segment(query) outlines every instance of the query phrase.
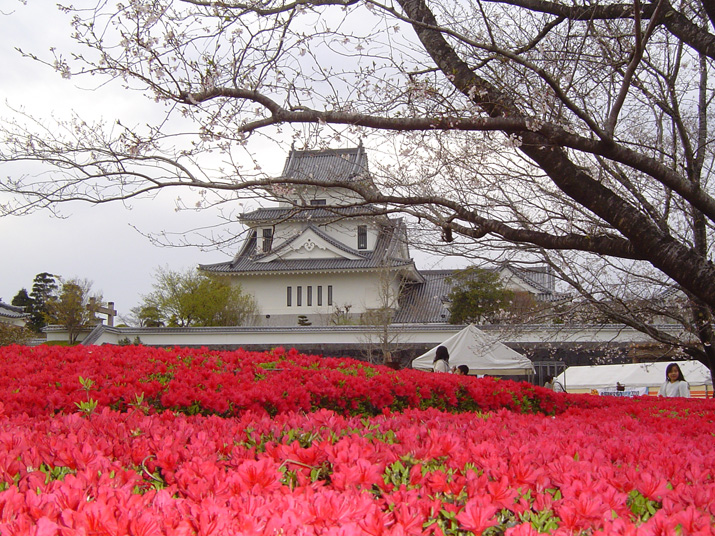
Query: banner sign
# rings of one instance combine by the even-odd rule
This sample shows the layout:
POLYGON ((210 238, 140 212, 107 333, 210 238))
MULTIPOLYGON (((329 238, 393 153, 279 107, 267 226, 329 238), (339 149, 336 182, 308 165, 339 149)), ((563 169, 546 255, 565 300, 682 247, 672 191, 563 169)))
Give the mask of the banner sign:
POLYGON ((598 394, 602 396, 632 397, 648 395, 648 387, 638 387, 628 388, 623 390, 619 390, 615 387, 611 388, 597 389, 598 394))

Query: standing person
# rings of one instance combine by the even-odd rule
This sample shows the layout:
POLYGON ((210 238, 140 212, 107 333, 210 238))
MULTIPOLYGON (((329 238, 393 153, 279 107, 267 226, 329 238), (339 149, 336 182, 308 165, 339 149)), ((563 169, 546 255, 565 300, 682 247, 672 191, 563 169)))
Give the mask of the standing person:
POLYGON ((678 364, 676 363, 670 363, 666 369, 666 380, 659 390, 658 395, 660 397, 683 397, 690 398, 690 393, 689 385, 686 381, 678 364))
POLYGON ((556 381, 552 375, 546 375, 545 380, 544 387, 552 390, 556 392, 565 392, 564 388, 560 382, 556 381))
POLYGON ((435 357, 433 361, 433 372, 443 372, 447 373, 451 372, 449 364, 449 354, 448 349, 444 346, 440 346, 436 348, 435 357))
POLYGON ((456 374, 461 375, 469 375, 469 368, 467 365, 461 364, 456 367, 453 372, 456 374))

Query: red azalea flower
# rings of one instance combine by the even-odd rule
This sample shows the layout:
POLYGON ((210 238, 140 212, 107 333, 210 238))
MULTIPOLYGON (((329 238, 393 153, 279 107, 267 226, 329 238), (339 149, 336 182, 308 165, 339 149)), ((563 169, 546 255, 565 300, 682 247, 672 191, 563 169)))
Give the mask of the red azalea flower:
POLYGON ((415 506, 403 503, 396 505, 393 513, 394 515, 395 523, 394 527, 401 527, 402 533, 408 536, 418 536, 422 534, 423 516, 419 509, 415 506))
POLYGON ((638 482, 636 485, 636 489, 641 492, 643 496, 651 500, 662 501, 663 497, 667 496, 670 492, 668 488, 668 483, 664 480, 655 476, 651 473, 647 472, 640 472, 638 482))
POLYGON ((511 509, 519 493, 517 489, 513 487, 505 475, 498 481, 487 483, 487 488, 491 502, 499 508, 511 509))
POLYGON ((466 504, 464 508, 456 517, 460 524, 460 528, 474 532, 476 536, 480 536, 484 530, 496 524, 494 517, 499 508, 492 504, 486 504, 480 499, 471 499, 466 504))
POLYGON ((714 532, 712 520, 707 519, 694 506, 689 506, 684 510, 680 511, 671 518, 672 522, 676 523, 680 530, 681 536, 712 536, 714 532))
POLYGON ((505 536, 539 536, 540 533, 529 523, 524 523, 514 527, 508 528, 505 532, 505 536))
POLYGON ((161 536, 163 533, 155 515, 148 512, 143 512, 140 516, 132 520, 129 525, 130 536, 161 536))
POLYGON ((556 512, 562 521, 562 527, 568 530, 576 531, 599 525, 602 520, 609 517, 611 512, 609 507, 603 503, 600 497, 595 494, 584 492, 574 499, 565 499, 556 505, 556 512))
POLYGON ((236 491, 240 492, 249 491, 257 494, 272 491, 280 488, 282 485, 280 481, 284 474, 279 470, 279 466, 270 458, 263 458, 257 461, 246 460, 235 470, 235 479, 231 478, 232 484, 236 486, 236 491))

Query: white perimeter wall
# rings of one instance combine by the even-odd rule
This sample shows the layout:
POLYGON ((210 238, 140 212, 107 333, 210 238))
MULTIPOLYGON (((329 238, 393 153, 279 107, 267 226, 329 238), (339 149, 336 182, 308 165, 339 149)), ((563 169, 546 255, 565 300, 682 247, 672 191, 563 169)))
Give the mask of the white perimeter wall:
MULTIPOLYGON (((379 328, 363 326, 298 327, 294 325, 290 327, 218 327, 196 328, 122 328, 101 326, 102 334, 93 344, 114 343, 126 337, 131 341, 138 336, 144 344, 153 345, 263 344, 269 347, 280 345, 287 346, 298 344, 340 343, 347 344, 362 342, 368 337, 379 334, 379 328)), ((478 326, 491 336, 504 343, 613 342, 627 343, 654 342, 648 336, 631 328, 620 325, 591 326, 587 325, 557 326, 535 325, 507 326, 478 326)), ((423 343, 437 345, 465 327, 445 324, 420 325, 416 324, 390 325, 390 332, 399 334, 399 343, 423 343)), ((59 326, 50 326, 45 329, 48 341, 67 340, 67 331, 59 326)), ((675 336, 682 334, 682 328, 672 325, 657 326, 675 336)))

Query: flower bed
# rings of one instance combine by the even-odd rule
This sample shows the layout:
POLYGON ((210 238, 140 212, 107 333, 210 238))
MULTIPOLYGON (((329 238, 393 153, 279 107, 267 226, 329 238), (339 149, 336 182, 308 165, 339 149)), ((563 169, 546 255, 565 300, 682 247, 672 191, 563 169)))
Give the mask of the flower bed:
POLYGON ((134 348, 0 349, 0 389, 5 403, 0 418, 0 534, 67 535, 71 534, 332 535, 482 534, 494 535, 708 535, 715 519, 715 408, 710 400, 628 400, 555 394, 522 384, 372 367, 351 360, 317 358, 284 351, 260 354, 134 348), (231 389, 246 389, 259 401, 249 409, 213 407, 210 398, 195 398, 183 392, 230 394, 231 389), (22 365, 34 396, 22 397, 22 365), (338 400, 353 388, 358 404, 338 400), (445 411, 421 405, 440 406, 438 391, 445 392, 445 411), (282 396, 292 375, 294 395, 282 396), (479 411, 457 412, 469 406, 483 408, 479 411), (226 380, 228 375, 242 380, 235 385, 226 380), (193 412, 231 415, 186 415, 193 412), (323 402, 335 409, 316 409, 323 402), (285 410, 275 402, 286 398, 285 410))
POLYGON ((246 410, 263 411, 273 414, 289 411, 310 411, 323 408, 343 413, 375 415, 386 409, 397 411, 408 407, 424 409, 430 407, 459 411, 508 408, 517 411, 555 413, 575 404, 592 404, 589 398, 567 398, 528 384, 493 379, 477 382, 470 378, 447 375, 434 375, 412 370, 395 371, 386 367, 371 366, 355 360, 304 355, 279 348, 267 353, 238 351, 224 352, 182 348, 166 349, 136 346, 120 347, 107 346, 66 348, 42 346, 34 348, 15 346, 0 348, 0 391, 7 413, 26 412, 31 415, 76 410, 76 404, 92 399, 101 407, 124 410, 141 397, 144 403, 159 411, 169 409, 191 414, 237 415, 246 410))

